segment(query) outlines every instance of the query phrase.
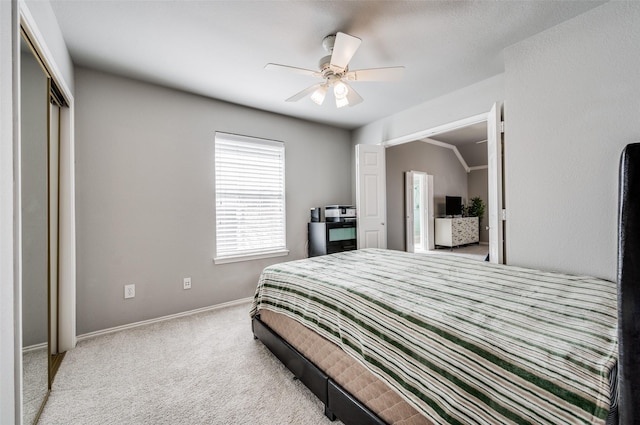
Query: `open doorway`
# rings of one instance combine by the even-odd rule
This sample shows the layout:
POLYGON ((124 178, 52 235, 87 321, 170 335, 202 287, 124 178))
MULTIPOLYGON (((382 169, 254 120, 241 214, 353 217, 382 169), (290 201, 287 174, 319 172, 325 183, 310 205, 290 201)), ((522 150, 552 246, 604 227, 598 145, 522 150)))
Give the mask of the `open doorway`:
MULTIPOLYGON (((459 162, 458 168, 461 164, 467 173, 480 170, 486 168, 488 190, 486 210, 487 214, 486 220, 483 224, 483 228, 489 227, 489 251, 490 261, 496 263, 504 263, 504 216, 502 192, 502 105, 498 103, 493 105, 491 111, 461 120, 386 141, 378 145, 357 145, 356 150, 356 168, 361 159, 357 153, 359 147, 366 146, 372 149, 375 147, 381 156, 385 156, 384 151, 391 147, 418 141, 428 144, 446 148, 452 151, 459 162), (472 170, 456 146, 450 143, 436 140, 440 136, 457 130, 461 131, 474 126, 482 128, 486 138, 479 139, 474 136, 474 143, 485 146, 487 154, 486 164, 477 165, 472 170)), ((384 192, 388 192, 388 205, 398 209, 398 205, 404 206, 404 200, 394 201, 390 199, 393 194, 399 191, 404 195, 404 189, 390 190, 385 186, 384 192)), ((356 181, 356 201, 361 205, 367 205, 367 194, 358 190, 359 176, 356 181)), ((400 232, 404 240, 406 230, 404 212, 401 221, 403 228, 400 232)), ((389 224, 387 231, 395 223, 387 222, 388 217, 384 216, 380 221, 383 225, 389 224)), ((435 205, 434 215, 442 214, 441 206, 435 205)), ((396 249, 405 249, 404 241, 396 249)), ((408 167, 401 171, 415 170, 416 168, 408 167)), ((365 225, 359 221, 359 228, 365 225)), ((359 232, 366 232, 366 229, 359 229, 359 232)), ((387 232, 392 235, 399 232, 387 232)), ((365 245, 360 244, 360 247, 368 247, 365 245)))
MULTIPOLYGON (((487 121, 480 122, 432 136, 430 139, 448 145, 450 149, 456 148, 459 157, 460 167, 466 171, 466 193, 463 197, 463 202, 467 207, 473 198, 479 198, 484 206, 488 205, 488 165, 487 142, 487 121)), ((488 215, 485 207, 484 214, 478 218, 478 240, 480 245, 486 245, 488 254, 489 237, 488 224, 488 215)), ((455 193, 450 193, 455 196, 461 194, 455 193)))
POLYGON ((405 239, 407 252, 420 252, 424 253, 434 249, 434 227, 433 216, 434 206, 433 202, 434 198, 433 193, 433 176, 424 172, 416 171, 409 171, 405 173, 405 196, 406 234, 405 239))

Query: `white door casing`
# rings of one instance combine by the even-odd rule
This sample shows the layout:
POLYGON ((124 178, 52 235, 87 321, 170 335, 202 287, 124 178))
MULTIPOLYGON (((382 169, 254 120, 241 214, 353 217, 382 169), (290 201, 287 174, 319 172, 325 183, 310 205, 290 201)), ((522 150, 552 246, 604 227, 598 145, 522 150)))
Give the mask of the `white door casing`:
POLYGON ((491 109, 487 116, 487 127, 488 137, 487 141, 488 161, 488 215, 489 237, 489 258, 491 263, 504 263, 503 220, 503 216, 502 169, 502 103, 495 103, 491 109))
POLYGON ((387 248, 386 213, 386 175, 385 148, 380 145, 374 145, 358 144, 356 148, 356 202, 357 224, 357 249, 370 248, 387 248))
POLYGON ((427 221, 427 250, 435 250, 435 218, 434 213, 435 209, 434 202, 434 176, 428 173, 427 178, 427 221))
POLYGON ((415 172, 411 171, 407 171, 405 174, 405 227, 406 231, 405 240, 405 248, 407 252, 411 253, 415 252, 414 227, 415 220, 414 207, 415 203, 414 196, 414 176, 415 172))

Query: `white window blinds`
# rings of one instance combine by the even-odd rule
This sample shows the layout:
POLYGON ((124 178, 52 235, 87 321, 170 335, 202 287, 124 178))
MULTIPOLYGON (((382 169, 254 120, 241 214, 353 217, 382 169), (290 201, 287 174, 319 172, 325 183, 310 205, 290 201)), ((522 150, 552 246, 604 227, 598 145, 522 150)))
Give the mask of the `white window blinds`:
POLYGON ((285 165, 284 144, 280 142, 217 132, 215 136, 216 220, 216 263, 235 261, 281 255, 286 255, 285 186, 285 165))

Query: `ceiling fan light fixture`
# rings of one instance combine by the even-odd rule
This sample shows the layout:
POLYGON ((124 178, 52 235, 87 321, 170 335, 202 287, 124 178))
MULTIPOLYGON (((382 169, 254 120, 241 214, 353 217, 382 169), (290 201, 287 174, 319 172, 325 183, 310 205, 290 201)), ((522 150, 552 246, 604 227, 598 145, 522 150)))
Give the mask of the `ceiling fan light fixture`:
POLYGON ((335 84, 334 85, 333 89, 335 98, 337 99, 346 99, 347 96, 349 91, 348 86, 340 81, 335 84))
POLYGON ((341 108, 345 106, 349 106, 349 102, 347 98, 346 97, 342 98, 337 98, 336 96, 336 106, 337 108, 341 108))
POLYGON ((395 67, 349 70, 349 63, 361 44, 361 39, 344 33, 339 32, 325 37, 322 44, 324 48, 329 54, 320 59, 317 71, 301 68, 270 63, 266 65, 264 69, 275 70, 282 70, 304 75, 322 78, 324 81, 310 86, 287 99, 286 102, 296 102, 309 95, 313 102, 319 105, 323 104, 328 90, 331 86, 335 98, 337 107, 354 106, 365 100, 345 81, 391 81, 399 79, 402 75, 404 67, 395 67))
POLYGON ((341 108, 349 105, 348 94, 349 96, 349 89, 347 85, 340 81, 337 81, 333 86, 333 90, 337 108, 341 108))
POLYGON ((327 87, 326 85, 322 85, 316 89, 312 94, 311 96, 311 100, 318 105, 322 105, 326 96, 327 91, 327 87))

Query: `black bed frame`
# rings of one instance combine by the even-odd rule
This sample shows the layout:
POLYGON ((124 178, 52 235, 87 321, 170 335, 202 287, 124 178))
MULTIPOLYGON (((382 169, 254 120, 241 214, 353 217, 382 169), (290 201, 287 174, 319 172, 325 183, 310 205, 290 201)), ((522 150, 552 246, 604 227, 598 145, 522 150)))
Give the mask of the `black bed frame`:
POLYGON ((260 340, 294 375, 298 379, 308 387, 311 391, 324 405, 324 413, 332 421, 338 418, 346 425, 385 425, 384 421, 350 394, 307 359, 303 355, 260 320, 259 314, 252 319, 252 326, 254 337, 260 340))
MULTIPOLYGON (((626 146, 621 156, 619 180, 618 251, 618 323, 619 335, 618 380, 618 425, 640 425, 640 143, 634 143, 626 146)), ((265 324, 260 319, 258 314, 252 321, 254 337, 261 340, 292 373, 299 379, 324 403, 326 416, 332 421, 338 418, 346 425, 384 425, 385 422, 341 387, 265 324)))
POLYGON ((626 145, 621 157, 619 182, 618 251, 617 279, 618 283, 618 330, 619 356, 618 360, 619 418, 619 425, 640 425, 640 143, 626 145))

